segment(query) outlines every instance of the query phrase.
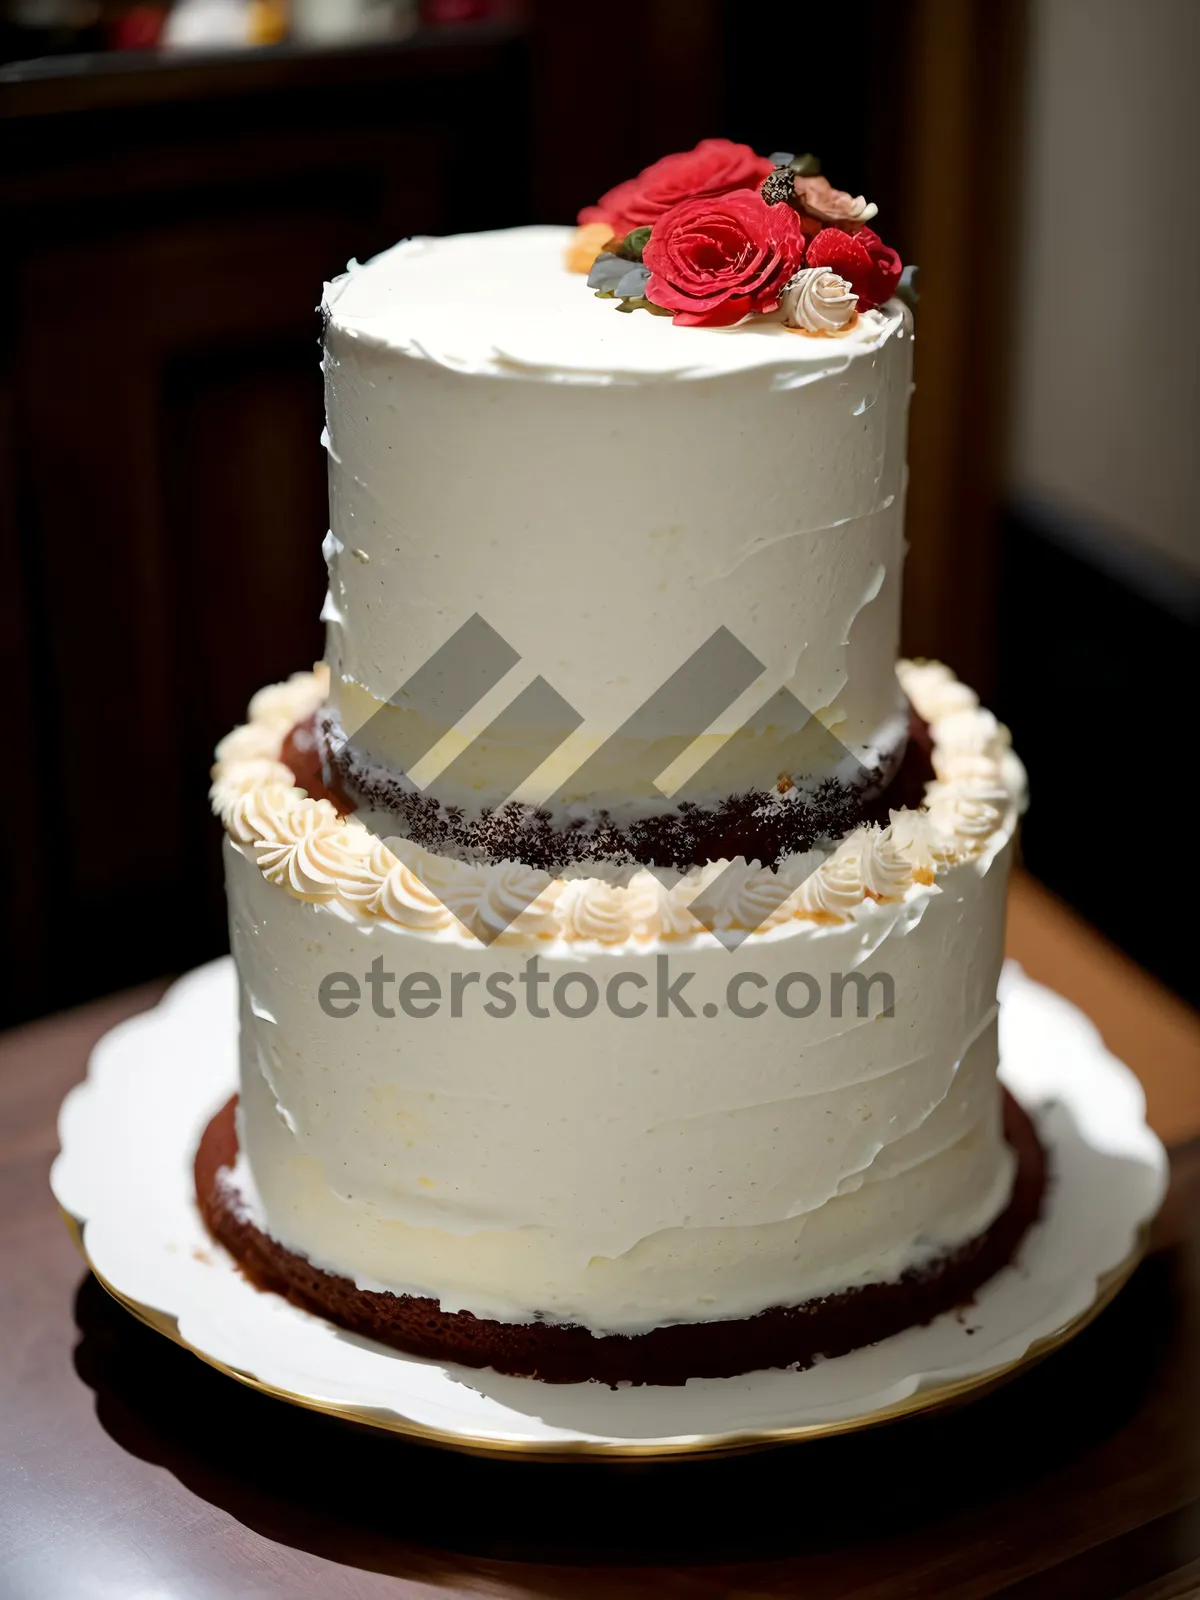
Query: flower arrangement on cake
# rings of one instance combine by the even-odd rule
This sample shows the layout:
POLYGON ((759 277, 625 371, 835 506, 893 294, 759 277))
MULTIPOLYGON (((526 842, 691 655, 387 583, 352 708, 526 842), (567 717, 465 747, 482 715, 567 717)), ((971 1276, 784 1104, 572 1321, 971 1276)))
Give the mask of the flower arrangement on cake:
POLYGON ((567 252, 567 267, 582 273, 598 296, 615 300, 620 311, 644 309, 683 326, 729 327, 756 316, 776 315, 793 332, 832 337, 851 329, 859 315, 880 306, 896 293, 904 270, 898 255, 869 225, 878 213, 875 205, 830 185, 814 155, 780 152, 762 158, 748 146, 723 139, 705 139, 692 150, 668 155, 611 189, 578 215, 578 229, 567 252))

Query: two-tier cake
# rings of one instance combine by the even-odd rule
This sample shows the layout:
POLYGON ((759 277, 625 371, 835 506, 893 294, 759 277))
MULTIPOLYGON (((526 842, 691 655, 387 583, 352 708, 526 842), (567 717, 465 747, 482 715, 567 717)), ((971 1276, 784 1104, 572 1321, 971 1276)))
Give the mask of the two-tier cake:
POLYGON ((901 264, 872 229, 874 207, 828 186, 811 161, 710 140, 614 189, 581 225, 408 241, 327 286, 323 309, 330 503, 326 663, 261 693, 217 753, 213 801, 225 824, 231 931, 241 990, 240 1095, 208 1127, 196 1163, 205 1220, 254 1280, 345 1326, 418 1354, 554 1380, 674 1382, 832 1356, 960 1304, 1009 1259, 1039 1205, 1044 1164, 1029 1122, 997 1084, 997 1001, 1006 878, 1025 781, 1005 731, 944 666, 897 660, 912 319, 897 290, 901 264))

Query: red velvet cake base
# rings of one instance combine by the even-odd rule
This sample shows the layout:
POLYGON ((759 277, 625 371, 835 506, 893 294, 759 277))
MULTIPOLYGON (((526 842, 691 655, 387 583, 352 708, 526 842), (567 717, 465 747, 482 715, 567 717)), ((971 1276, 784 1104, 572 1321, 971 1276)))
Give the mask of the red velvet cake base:
POLYGON ((212 1118, 200 1142, 194 1168, 198 1202, 209 1232, 229 1250, 251 1282, 341 1326, 412 1355, 560 1383, 594 1380, 606 1383, 677 1385, 692 1377, 722 1377, 768 1368, 810 1366, 819 1356, 832 1357, 878 1341, 969 1302, 981 1285, 1009 1262, 1041 1207, 1046 1181, 1045 1155, 1028 1115, 1011 1096, 1005 1095, 1005 1135, 1019 1159, 1010 1205, 983 1234, 922 1269, 910 1271, 894 1283, 866 1285, 792 1307, 774 1307, 749 1318, 666 1325, 643 1334, 595 1336, 582 1326, 545 1322, 513 1324, 478 1318, 466 1311, 445 1313, 434 1299, 361 1290, 348 1278, 325 1272, 270 1238, 244 1215, 224 1174, 237 1157, 236 1095, 212 1118))

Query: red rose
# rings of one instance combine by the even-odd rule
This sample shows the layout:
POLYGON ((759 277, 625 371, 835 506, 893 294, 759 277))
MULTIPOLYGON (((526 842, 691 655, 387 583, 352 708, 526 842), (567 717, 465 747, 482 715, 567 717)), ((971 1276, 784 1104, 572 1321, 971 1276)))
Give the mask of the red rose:
POLYGON ((585 207, 578 215, 579 224, 607 221, 627 232, 632 228, 655 223, 666 211, 685 199, 722 195, 735 190, 755 188, 773 170, 770 161, 757 155, 749 146, 724 139, 701 140, 694 150, 667 155, 644 169, 636 178, 625 181, 604 194, 596 206, 585 207))
POLYGON ((729 326, 749 314, 776 310, 783 287, 805 257, 805 237, 799 217, 788 205, 768 206, 755 189, 739 189, 719 197, 684 200, 658 220, 644 248, 643 261, 651 274, 644 293, 652 303, 673 311, 675 323, 698 326, 729 326))
POLYGON ((849 281, 858 298, 858 311, 866 311, 881 305, 893 294, 903 269, 897 252, 884 244, 872 229, 863 225, 853 236, 836 227, 824 227, 808 244, 806 265, 828 268, 849 281))

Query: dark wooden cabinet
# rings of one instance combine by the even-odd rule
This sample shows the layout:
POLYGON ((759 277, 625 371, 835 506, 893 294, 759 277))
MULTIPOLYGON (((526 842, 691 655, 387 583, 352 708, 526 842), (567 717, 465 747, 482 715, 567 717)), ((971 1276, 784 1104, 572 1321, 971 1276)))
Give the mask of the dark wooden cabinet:
POLYGON ((326 524, 317 305, 322 281, 406 234, 524 219, 527 209, 526 48, 520 29, 501 28, 318 60, 299 53, 0 84, 5 325, 0 371, 5 487, 0 524, 7 713, 5 817, 13 850, 4 891, 2 1015, 11 1019, 203 958, 224 940, 218 837, 206 807, 212 744, 240 717, 254 688, 312 662, 320 652, 321 540, 326 524), (512 163, 505 184, 488 184, 478 158, 502 124, 512 163))

